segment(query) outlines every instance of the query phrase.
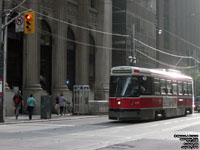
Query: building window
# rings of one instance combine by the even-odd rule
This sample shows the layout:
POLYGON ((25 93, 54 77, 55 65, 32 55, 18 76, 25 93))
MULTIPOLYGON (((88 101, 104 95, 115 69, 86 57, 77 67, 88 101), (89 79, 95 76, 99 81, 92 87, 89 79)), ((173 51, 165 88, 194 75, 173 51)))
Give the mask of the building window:
POLYGON ((91 0, 90 2, 91 8, 95 8, 96 2, 96 0, 91 0))

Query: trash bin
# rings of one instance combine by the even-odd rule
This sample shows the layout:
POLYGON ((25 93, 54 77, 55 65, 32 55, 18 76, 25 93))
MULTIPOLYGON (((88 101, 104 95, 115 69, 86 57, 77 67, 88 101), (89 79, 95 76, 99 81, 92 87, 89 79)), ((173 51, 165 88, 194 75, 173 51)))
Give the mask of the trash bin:
POLYGON ((50 102, 51 98, 50 96, 41 96, 41 119, 51 119, 51 100, 50 102))

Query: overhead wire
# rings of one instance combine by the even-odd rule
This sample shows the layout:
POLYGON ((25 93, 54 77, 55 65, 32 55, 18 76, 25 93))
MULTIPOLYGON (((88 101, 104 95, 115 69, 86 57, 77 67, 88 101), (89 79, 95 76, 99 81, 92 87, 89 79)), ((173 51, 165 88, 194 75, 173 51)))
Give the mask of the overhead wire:
POLYGON ((144 53, 139 50, 136 49, 137 52, 146 57, 158 63, 166 66, 171 68, 182 69, 189 69, 197 67, 195 66, 191 66, 183 67, 172 65, 170 65, 161 61, 158 60, 152 57, 151 57, 144 53))
MULTIPOLYGON (((74 27, 75 27, 86 30, 93 32, 104 34, 109 35, 115 36, 126 37, 130 37, 130 35, 122 34, 114 34, 110 32, 106 32, 98 30, 85 27, 75 24, 67 22, 68 21, 61 20, 54 17, 49 16, 34 10, 33 10, 35 13, 44 17, 48 17, 48 18, 58 22, 73 26, 74 27)), ((27 7, 21 6, 20 7, 24 9, 28 9, 27 7)), ((9 0, 8 1, 12 3, 14 3, 9 0)))
MULTIPOLYGON (((173 33, 169 31, 164 28, 159 26, 156 22, 153 22, 144 18, 141 17, 141 16, 134 14, 129 11, 126 11, 127 13, 128 14, 135 17, 140 19, 144 21, 157 27, 158 28, 159 28, 175 37, 176 38, 183 41, 184 42, 190 45, 192 45, 192 46, 197 48, 200 49, 200 47, 197 45, 189 41, 188 41, 181 37, 176 35, 176 34, 173 33)), ((124 10, 119 7, 115 6, 113 7, 118 9, 122 10, 124 10)), ((143 8, 149 11, 150 10, 144 7, 143 8)))
MULTIPOLYGON (((114 36, 128 37, 132 37, 129 35, 119 34, 109 33, 111 32, 106 32, 98 30, 92 29, 85 27, 70 23, 56 18, 48 16, 48 15, 43 14, 36 11, 34 11, 35 13, 45 17, 47 17, 53 20, 63 23, 79 28, 95 32, 99 33, 106 34, 114 36)), ((163 52, 163 51, 156 49, 136 39, 134 39, 138 42, 139 42, 144 45, 150 48, 159 52, 163 52)), ((195 60, 199 63, 200 63, 200 61, 196 60, 195 58, 186 56, 183 56, 173 55, 177 57, 191 58, 195 60)), ((113 49, 113 48, 104 47, 100 46, 95 46, 98 48, 100 48, 113 49)), ((164 52, 164 53, 172 56, 172 54, 164 52)), ((29 9, 23 6, 19 6, 22 7, 24 9, 29 9)), ((123 50, 123 51, 126 49, 114 49, 117 50, 123 50)), ((79 42, 79 44, 85 44, 87 43, 83 43, 79 42)), ((9 0, 8 1, 12 3, 14 3, 9 0)), ((139 17, 142 19, 144 18, 139 17)), ((144 20, 146 20, 145 18, 144 20)))
MULTIPOLYGON (((123 51, 127 49, 120 49, 108 47, 99 46, 86 43, 80 42, 66 38, 63 37, 53 33, 45 31, 40 29, 40 30, 37 31, 43 34, 48 34, 48 35, 50 34, 57 37, 58 38, 60 38, 69 42, 72 42, 78 44, 89 46, 108 50, 123 51)), ((174 65, 170 65, 161 61, 156 60, 155 58, 151 57, 144 53, 136 49, 137 52, 154 61, 161 64, 172 68, 183 69, 188 69, 196 67, 197 66, 193 66, 181 67, 177 66, 175 67, 174 65)))
POLYGON ((41 29, 40 29, 36 31, 39 31, 37 32, 44 34, 51 35, 55 37, 59 38, 63 40, 65 40, 69 42, 72 42, 78 44, 87 46, 94 47, 107 50, 111 50, 122 51, 126 51, 127 49, 114 48, 110 47, 101 46, 89 44, 87 43, 81 42, 74 40, 72 40, 68 38, 62 37, 64 36, 58 36, 60 35, 51 32, 45 31, 41 29))

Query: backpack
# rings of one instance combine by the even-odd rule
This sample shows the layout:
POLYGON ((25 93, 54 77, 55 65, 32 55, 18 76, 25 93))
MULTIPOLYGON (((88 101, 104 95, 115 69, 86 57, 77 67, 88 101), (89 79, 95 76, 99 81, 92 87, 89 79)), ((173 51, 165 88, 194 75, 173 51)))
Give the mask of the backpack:
POLYGON ((14 101, 15 104, 19 104, 20 103, 20 99, 19 96, 15 96, 13 101, 14 101))

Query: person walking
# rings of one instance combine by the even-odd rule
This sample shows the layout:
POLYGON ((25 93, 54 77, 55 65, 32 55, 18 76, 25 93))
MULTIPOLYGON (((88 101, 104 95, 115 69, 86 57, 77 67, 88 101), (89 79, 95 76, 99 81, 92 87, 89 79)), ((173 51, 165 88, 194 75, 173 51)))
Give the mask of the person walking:
POLYGON ((36 104, 36 101, 32 94, 30 94, 30 96, 27 100, 27 107, 29 115, 29 120, 32 120, 32 116, 34 108, 36 104))
POLYGON ((63 111, 66 100, 64 96, 63 95, 62 93, 59 98, 59 102, 60 110, 60 115, 62 116, 63 115, 63 111))
POLYGON ((15 94, 13 98, 13 101, 15 105, 15 113, 16 119, 18 119, 19 113, 20 107, 21 109, 22 102, 22 98, 20 94, 20 91, 17 91, 19 92, 15 94))
POLYGON ((59 94, 57 94, 56 99, 55 109, 58 116, 59 114, 59 94))

